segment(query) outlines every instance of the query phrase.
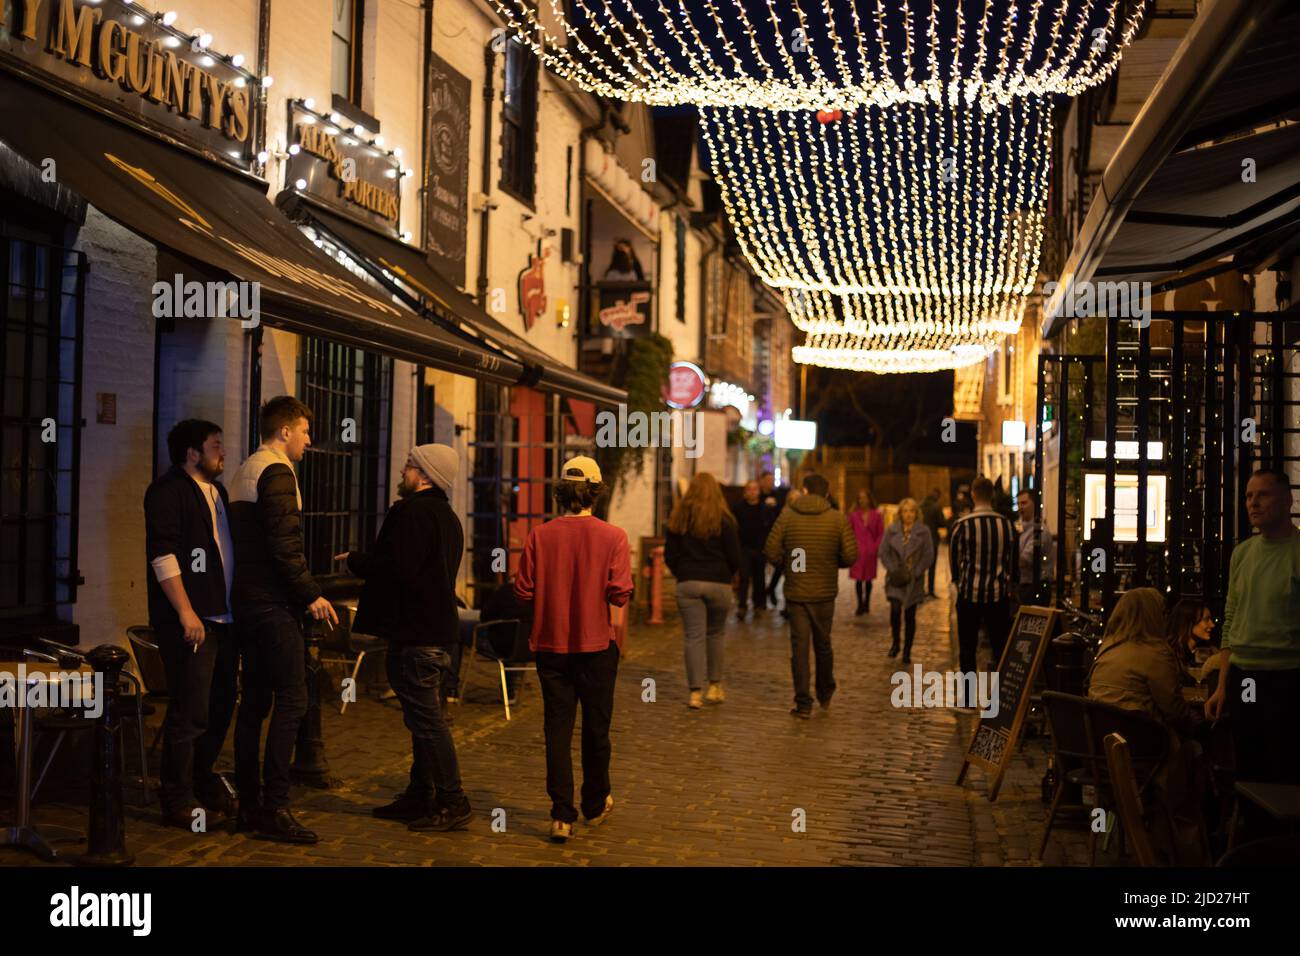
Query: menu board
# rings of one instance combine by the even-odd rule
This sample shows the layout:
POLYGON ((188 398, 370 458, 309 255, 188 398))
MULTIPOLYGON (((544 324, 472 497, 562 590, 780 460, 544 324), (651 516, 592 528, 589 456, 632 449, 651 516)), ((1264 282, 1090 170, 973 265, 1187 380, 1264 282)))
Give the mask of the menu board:
POLYGON ((981 719, 969 746, 956 782, 961 784, 970 765, 976 765, 992 774, 989 796, 990 801, 996 799, 1007 764, 1018 742, 1035 680, 1049 642, 1055 634, 1058 622, 1058 613, 1054 608, 1034 607, 1021 607, 1015 619, 998 668, 998 707, 995 714, 981 719))

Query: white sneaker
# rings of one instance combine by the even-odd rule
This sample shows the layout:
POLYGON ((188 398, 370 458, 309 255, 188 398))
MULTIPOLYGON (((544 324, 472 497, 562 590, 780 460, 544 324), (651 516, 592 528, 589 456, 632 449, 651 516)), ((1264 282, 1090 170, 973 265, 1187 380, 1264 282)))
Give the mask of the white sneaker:
POLYGON ((553 842, 561 843, 565 842, 571 837, 573 829, 573 824, 556 819, 551 819, 550 838, 553 842))
POLYGON ((588 826, 598 826, 606 820, 614 808, 614 799, 611 794, 607 794, 602 811, 597 817, 590 818, 585 821, 588 826))
POLYGON ((725 701, 725 694, 721 682, 711 682, 705 695, 705 700, 712 703, 721 703, 725 701))
POLYGON ((692 709, 700 709, 703 705, 703 696, 701 692, 697 690, 691 690, 689 696, 688 707, 692 709))

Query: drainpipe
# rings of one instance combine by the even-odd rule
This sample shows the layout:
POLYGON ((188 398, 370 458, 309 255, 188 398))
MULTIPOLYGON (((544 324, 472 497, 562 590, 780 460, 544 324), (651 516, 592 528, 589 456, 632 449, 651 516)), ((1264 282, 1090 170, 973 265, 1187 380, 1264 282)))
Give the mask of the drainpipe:
POLYGON ((490 41, 484 48, 485 76, 482 95, 484 115, 483 119, 482 162, 480 191, 482 206, 480 211, 479 263, 476 285, 476 296, 481 307, 487 309, 489 232, 491 204, 488 198, 491 190, 491 173, 492 115, 495 97, 494 81, 495 67, 495 54, 490 41))

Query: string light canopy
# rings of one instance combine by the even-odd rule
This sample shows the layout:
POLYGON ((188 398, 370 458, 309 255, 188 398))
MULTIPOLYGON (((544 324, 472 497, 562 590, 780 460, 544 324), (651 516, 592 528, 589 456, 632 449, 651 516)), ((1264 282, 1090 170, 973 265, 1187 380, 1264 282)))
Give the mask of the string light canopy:
POLYGON ((1032 96, 992 112, 911 104, 890 108, 864 108, 827 122, 810 113, 724 108, 701 110, 701 127, 715 181, 742 250, 761 279, 776 289, 909 298, 946 297, 977 311, 1001 312, 1001 301, 1031 292, 1036 277, 1050 163, 1051 103, 1032 96))
POLYGON ((596 95, 656 105, 740 106, 797 111, 930 101, 995 106, 1022 96, 1077 93, 1104 80, 1116 67, 1121 50, 1137 33, 1145 4, 1127 0, 764 0, 491 0, 513 34, 542 57, 548 68, 596 95))
POLYGON ((845 370, 883 374, 919 373, 962 368, 982 361, 998 348, 999 340, 972 340, 964 338, 941 337, 930 339, 922 346, 909 339, 895 340, 886 336, 865 338, 848 333, 809 333, 804 344, 792 349, 793 358, 798 363, 845 370))

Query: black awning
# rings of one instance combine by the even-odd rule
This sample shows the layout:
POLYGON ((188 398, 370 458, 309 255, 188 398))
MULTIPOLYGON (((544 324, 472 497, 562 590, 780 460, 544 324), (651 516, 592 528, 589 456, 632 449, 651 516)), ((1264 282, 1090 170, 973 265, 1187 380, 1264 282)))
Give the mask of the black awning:
POLYGON ((527 366, 526 380, 531 379, 537 388, 600 404, 615 405, 627 402, 626 392, 578 372, 538 348, 486 312, 468 295, 456 288, 429 265, 422 250, 377 233, 322 207, 304 196, 286 190, 276 199, 291 215, 307 219, 361 262, 367 263, 377 278, 388 279, 394 277, 418 293, 425 306, 454 331, 470 334, 490 348, 527 366))
POLYGON ((34 165, 53 158, 58 181, 116 221, 189 260, 259 286, 263 322, 464 374, 507 384, 518 382, 525 373, 523 364, 460 339, 394 303, 387 293, 371 288, 320 252, 265 196, 265 184, 252 177, 229 172, 139 130, 16 77, 0 74, 0 139, 34 165))

